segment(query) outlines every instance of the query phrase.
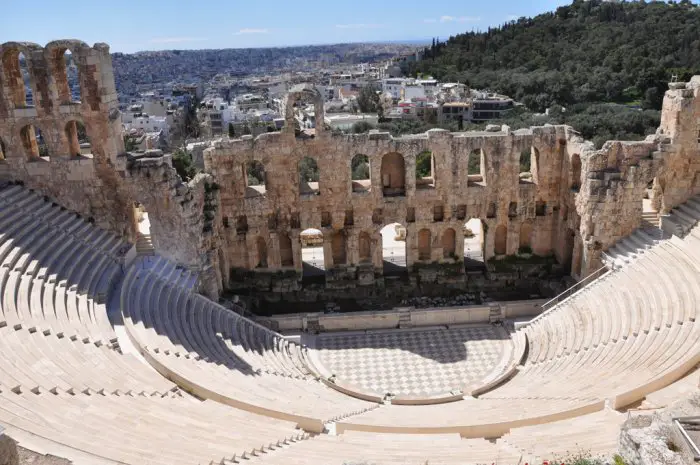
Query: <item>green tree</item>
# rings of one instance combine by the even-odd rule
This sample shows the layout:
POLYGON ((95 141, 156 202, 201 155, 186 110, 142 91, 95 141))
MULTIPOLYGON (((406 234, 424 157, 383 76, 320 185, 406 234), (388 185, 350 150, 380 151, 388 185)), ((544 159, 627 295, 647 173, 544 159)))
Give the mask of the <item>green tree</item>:
POLYGON ((371 84, 365 86, 361 88, 357 98, 357 103, 361 112, 364 113, 373 113, 377 112, 379 108, 381 108, 379 95, 378 90, 375 85, 371 84))
POLYGON ((191 155, 182 149, 176 149, 172 155, 172 163, 181 179, 186 182, 192 179, 197 174, 197 170, 193 163, 191 155))
POLYGON ((432 153, 429 151, 424 151, 419 154, 416 158, 416 178, 423 178, 431 176, 432 172, 432 153))
POLYGON ((231 138, 235 138, 235 129, 233 123, 229 122, 228 127, 228 136, 231 138))
POLYGON ((360 134, 369 132, 370 130, 374 128, 374 126, 368 122, 364 121, 358 121, 353 124, 351 128, 351 132, 354 134, 360 134))

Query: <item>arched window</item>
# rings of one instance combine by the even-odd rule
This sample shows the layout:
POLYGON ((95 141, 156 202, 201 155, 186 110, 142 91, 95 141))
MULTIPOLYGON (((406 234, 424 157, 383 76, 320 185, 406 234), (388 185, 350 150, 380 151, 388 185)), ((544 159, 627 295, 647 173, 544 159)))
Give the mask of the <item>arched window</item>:
POLYGON ((433 188, 435 187, 434 166, 434 157, 431 151, 423 151, 416 158, 416 189, 422 189, 433 188))
POLYGON ((521 152, 519 163, 519 176, 520 182, 531 183, 537 183, 538 181, 539 152, 533 145, 531 147, 521 152))
POLYGON ((25 154, 28 160, 36 160, 43 159, 48 161, 48 150, 42 134, 40 130, 32 125, 25 125, 20 132, 20 137, 25 154))
POLYGON ((257 263, 256 268, 267 268, 268 264, 267 247, 267 243, 263 237, 258 236, 256 240, 257 256, 257 263))
POLYGON ((294 266, 293 253, 292 243, 290 238, 287 233, 281 233, 279 236, 280 262, 282 267, 290 267, 294 266))
POLYGON ((369 192, 371 189, 371 174, 369 158, 365 155, 361 154, 356 154, 351 161, 351 172, 352 192, 369 192))
POLYGON ((334 264, 339 265, 346 264, 346 242, 345 235, 343 231, 337 231, 333 233, 331 243, 332 255, 334 264))
POLYGON ((359 236, 358 240, 359 262, 364 263, 371 262, 371 240, 370 235, 366 232, 361 232, 359 236))
POLYGON ((446 229, 442 236, 442 240, 443 258, 455 258, 456 242, 456 234, 454 229, 450 228, 446 229))
POLYGON ((579 154, 573 154, 571 160, 571 177, 572 175, 571 184, 571 189, 577 191, 580 189, 581 183, 581 162, 579 154))
POLYGON ((24 108, 33 105, 33 99, 31 87, 28 62, 24 54, 15 48, 10 48, 3 53, 2 60, 3 69, 11 95, 11 100, 16 108, 24 108))
POLYGON ((246 163, 243 167, 243 176, 246 188, 245 193, 245 197, 253 197, 266 194, 266 175, 264 165, 258 160, 246 163))
POLYGON ((431 256, 431 234, 430 230, 426 229, 421 229, 418 234, 418 260, 430 260, 431 256))
POLYGON ((310 157, 304 157, 299 164, 299 186, 300 195, 319 195, 320 193, 319 187, 320 173, 316 160, 310 157))
POLYGON ((81 99, 81 93, 80 80, 75 56, 69 49, 62 47, 57 47, 52 50, 50 55, 52 74, 57 88, 59 103, 63 105, 74 103, 80 103, 81 99))
POLYGON ((531 253, 532 241, 532 230, 533 232, 532 224, 528 222, 521 224, 521 227, 519 237, 519 253, 531 253))
POLYGON ((403 156, 399 153, 394 152, 383 156, 381 166, 381 176, 383 191, 383 195, 386 197, 397 196, 405 196, 405 162, 403 156))
POLYGON ((499 225, 495 231, 495 240, 494 253, 497 255, 503 255, 507 253, 507 228, 503 225, 499 225))
POLYGON ((481 149, 475 149, 469 154, 468 161, 468 181, 481 183, 485 182, 485 152, 481 149))

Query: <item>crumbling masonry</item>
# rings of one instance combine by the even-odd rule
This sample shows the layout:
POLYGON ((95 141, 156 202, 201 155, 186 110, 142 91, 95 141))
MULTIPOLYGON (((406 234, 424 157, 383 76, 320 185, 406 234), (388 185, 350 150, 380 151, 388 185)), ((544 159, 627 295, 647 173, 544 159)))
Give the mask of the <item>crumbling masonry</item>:
POLYGON ((0 163, 0 180, 20 181, 104 226, 131 239, 135 237, 134 203, 140 203, 148 210, 154 244, 158 252, 183 264, 201 269, 201 290, 212 297, 243 275, 237 283, 281 295, 302 289, 301 230, 312 228, 322 230, 326 289, 350 289, 383 286, 381 227, 396 222, 406 227, 406 265, 411 281, 421 285, 448 282, 457 289, 465 281, 462 229, 466 220, 478 217, 484 226, 483 256, 486 260, 510 256, 525 248, 538 255, 553 255, 559 263, 570 265, 572 276, 583 277, 601 266, 600 253, 641 225, 642 201, 648 185, 653 185, 651 201, 662 215, 700 190, 700 76, 687 83, 673 83, 665 95, 661 125, 656 134, 641 142, 607 142, 600 151, 567 126, 547 126, 514 131, 502 126, 499 131, 455 133, 435 129, 421 135, 395 138, 386 133, 337 136, 317 125, 314 137, 299 135, 294 126, 293 104, 300 99, 314 102, 316 121, 323 121, 322 97, 311 85, 296 87, 288 96, 285 128, 280 132, 217 142, 204 152, 205 172, 186 184, 179 179, 168 156, 158 153, 128 154, 124 151, 119 111, 108 45, 59 40, 43 47, 27 43, 7 43, 0 46, 0 135, 3 159, 0 163), (74 103, 67 87, 64 51, 71 50, 80 76, 81 100, 74 103), (367 181, 351 180, 351 162, 358 153, 368 158, 371 173, 367 181), (75 122, 83 123, 92 146, 92 156, 77 156, 75 122), (321 171, 318 184, 299 178, 299 164, 309 156, 321 171), (18 54, 25 56, 33 95, 33 106, 27 106, 18 54), (430 177, 416 178, 416 158, 427 151, 432 156, 430 177), (247 166, 255 162, 262 164, 265 177, 260 185, 249 185, 247 166), (530 176, 520 176, 520 160, 523 152, 530 154, 530 176), (47 151, 40 153, 32 126, 40 129, 47 151))

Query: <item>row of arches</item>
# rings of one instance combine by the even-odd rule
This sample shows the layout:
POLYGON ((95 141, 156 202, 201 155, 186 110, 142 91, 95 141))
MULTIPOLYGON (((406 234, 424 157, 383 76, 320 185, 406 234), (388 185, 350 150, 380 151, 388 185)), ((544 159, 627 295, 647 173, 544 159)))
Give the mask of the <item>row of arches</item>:
MULTIPOLYGON (((382 193, 384 197, 406 196, 406 168, 404 156, 396 151, 382 156, 380 171, 382 193)), ((298 164, 299 195, 320 195, 321 173, 316 159, 306 156, 298 164)), ((373 184, 370 158, 364 154, 356 154, 350 161, 350 175, 352 192, 359 193, 370 192, 373 184)), ((416 190, 435 188, 437 183, 434 155, 429 150, 417 154, 415 168, 416 190)), ((259 161, 252 161, 243 165, 243 174, 246 184, 246 196, 263 195, 267 190, 267 184, 264 165, 259 161)), ((520 182, 538 184, 540 177, 539 152, 534 146, 520 154, 520 182)), ((486 153, 481 149, 476 149, 468 156, 467 169, 469 183, 486 184, 486 153)), ((579 155, 573 155, 571 163, 572 169, 572 179, 570 187, 577 190, 580 186, 581 165, 579 155)))
MULTIPOLYGON (((48 63, 50 75, 55 85, 59 104, 75 104, 80 103, 83 94, 81 78, 76 56, 69 46, 57 46, 46 47, 45 57, 48 63)), ((25 108, 34 106, 34 98, 32 86, 31 60, 29 60, 26 53, 19 47, 6 47, 3 51, 0 61, 11 101, 15 108, 25 108)))
MULTIPOLYGON (((465 223, 463 231, 458 231, 452 227, 445 228, 437 234, 427 228, 422 228, 416 232, 414 248, 416 248, 418 261, 429 262, 437 258, 432 254, 435 247, 441 248, 441 258, 447 260, 463 260, 480 261, 483 265, 484 253, 485 227, 480 219, 472 219, 465 223), (462 251, 458 251, 460 233, 464 238, 462 251)), ((324 251, 326 238, 320 229, 310 228, 300 232, 299 238, 302 267, 305 273, 309 272, 324 273, 326 268, 325 254, 330 252, 333 266, 348 264, 349 241, 345 231, 335 231, 331 233, 329 250, 324 251)), ((406 271, 407 239, 406 227, 398 223, 392 223, 383 227, 379 232, 381 243, 381 255, 385 272, 406 271)), ((369 264, 373 262, 373 243, 371 233, 362 230, 355 239, 356 252, 354 261, 360 264, 369 264)), ((287 233, 277 234, 279 253, 279 265, 284 268, 295 267, 294 252, 291 236, 287 233)), ((256 254, 254 260, 254 268, 262 269, 270 267, 269 241, 261 236, 257 236, 255 240, 256 254)), ((495 230, 494 239, 494 255, 505 255, 507 251, 508 231, 505 225, 498 225, 495 230)), ((533 232, 532 224, 526 222, 521 225, 519 236, 519 252, 531 252, 533 232)))
MULTIPOLYGON (((48 161, 51 155, 45 134, 38 126, 32 124, 28 124, 20 128, 19 133, 19 139, 25 156, 28 161, 43 160, 48 161)), ((74 120, 69 120, 63 128, 64 145, 70 157, 79 157, 85 155, 89 155, 91 147, 85 126, 80 121, 74 120)), ((0 137, 0 160, 5 160, 7 154, 5 142, 0 137)))

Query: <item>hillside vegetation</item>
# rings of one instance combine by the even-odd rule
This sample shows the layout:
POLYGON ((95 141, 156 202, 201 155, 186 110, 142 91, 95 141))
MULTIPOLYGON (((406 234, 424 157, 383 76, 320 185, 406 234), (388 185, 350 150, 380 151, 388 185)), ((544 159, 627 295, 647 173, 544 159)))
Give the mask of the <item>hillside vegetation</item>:
MULTIPOLYGON (((599 0, 584 1, 576 0, 572 4, 532 18, 523 18, 484 32, 469 32, 452 37, 445 42, 437 41, 425 51, 425 58, 411 67, 411 74, 425 73, 445 81, 459 81, 479 89, 489 89, 511 96, 535 113, 554 107, 555 116, 547 118, 545 122, 565 122, 578 128, 587 137, 639 138, 650 132, 658 125, 658 114, 667 85, 673 75, 682 80, 700 72, 700 8, 686 0, 679 2, 630 2, 612 3, 599 0), (630 119, 630 123, 615 121, 621 118, 630 119)), ((516 126, 544 122, 534 120, 532 114, 517 112, 508 119, 516 126)))

